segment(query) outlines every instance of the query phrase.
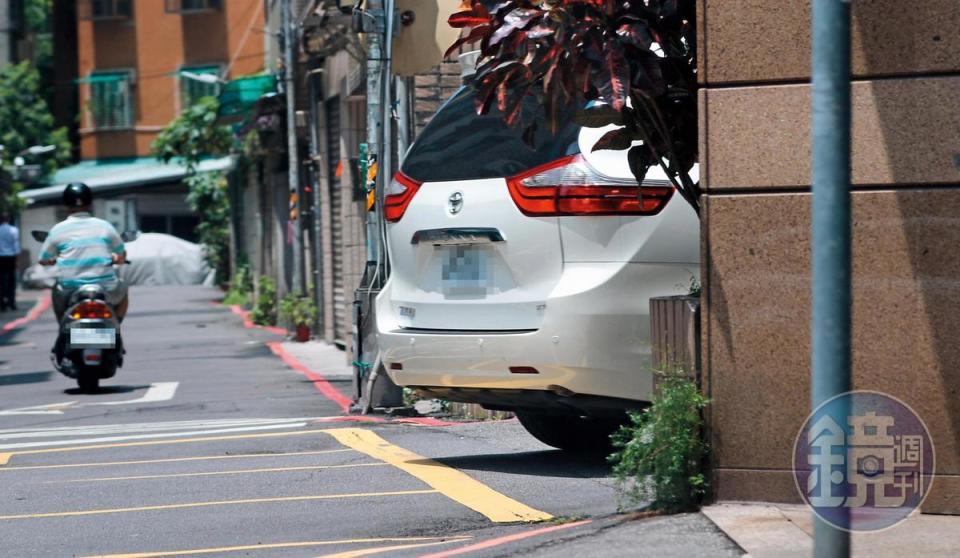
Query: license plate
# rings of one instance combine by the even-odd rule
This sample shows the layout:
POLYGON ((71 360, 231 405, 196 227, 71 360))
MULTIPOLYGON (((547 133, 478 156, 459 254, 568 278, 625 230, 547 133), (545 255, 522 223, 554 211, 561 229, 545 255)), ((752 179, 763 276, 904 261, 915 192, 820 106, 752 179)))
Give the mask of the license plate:
POLYGON ((492 282, 490 274, 490 254, 487 248, 472 245, 459 245, 455 246, 442 247, 442 260, 441 281, 445 293, 454 295, 461 294, 466 295, 485 294, 492 282))
POLYGON ((70 330, 70 346, 78 347, 114 348, 116 341, 116 330, 112 328, 75 328, 70 330))

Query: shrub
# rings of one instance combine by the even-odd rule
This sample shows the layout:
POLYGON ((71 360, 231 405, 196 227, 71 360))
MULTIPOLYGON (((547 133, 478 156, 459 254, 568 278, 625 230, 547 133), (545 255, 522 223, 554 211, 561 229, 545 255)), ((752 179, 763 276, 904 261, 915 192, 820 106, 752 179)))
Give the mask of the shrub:
POLYGON ((244 306, 250 305, 253 286, 248 264, 239 266, 235 275, 230 284, 230 288, 223 301, 223 304, 231 306, 235 305, 244 306))
POLYGON ((280 308, 280 316, 295 327, 313 324, 317 318, 317 308, 315 303, 311 298, 298 293, 290 293, 281 301, 280 308))
POLYGON ((264 276, 259 281, 254 308, 251 314, 251 319, 255 324, 263 326, 272 326, 276 324, 277 320, 277 297, 276 286, 271 278, 264 276))
POLYGON ((707 488, 706 476, 703 471, 703 462, 709 449, 703 438, 703 426, 702 411, 708 403, 696 383, 682 373, 674 372, 661 375, 652 405, 643 411, 629 414, 631 421, 612 436, 614 447, 619 450, 609 458, 620 487, 632 504, 651 501, 651 507, 671 513, 696 510, 707 488))

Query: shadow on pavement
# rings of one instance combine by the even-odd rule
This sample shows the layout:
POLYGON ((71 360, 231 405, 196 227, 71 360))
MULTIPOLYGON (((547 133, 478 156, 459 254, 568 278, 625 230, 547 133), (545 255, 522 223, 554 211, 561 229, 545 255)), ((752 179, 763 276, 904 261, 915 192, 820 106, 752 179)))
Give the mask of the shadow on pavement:
POLYGON ((72 388, 64 390, 64 393, 70 395, 104 395, 129 393, 134 391, 147 389, 151 385, 134 385, 130 386, 122 385, 112 385, 110 386, 104 386, 92 392, 80 390, 79 388, 72 388))
POLYGON ((511 474, 574 478, 600 478, 610 476, 611 468, 606 462, 606 453, 601 452, 591 453, 576 453, 557 450, 505 454, 495 454, 439 458, 434 460, 457 469, 487 471, 511 474))
POLYGON ((42 372, 31 372, 6 375, 0 375, 0 386, 17 385, 37 383, 40 383, 49 381, 52 374, 51 370, 42 372))

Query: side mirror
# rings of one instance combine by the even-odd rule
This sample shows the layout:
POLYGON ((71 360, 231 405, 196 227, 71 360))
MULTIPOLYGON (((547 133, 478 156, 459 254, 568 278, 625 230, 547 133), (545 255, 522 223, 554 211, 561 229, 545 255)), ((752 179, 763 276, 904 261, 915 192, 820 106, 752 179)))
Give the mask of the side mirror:
POLYGON ((126 231, 120 235, 124 242, 131 242, 136 240, 140 237, 141 233, 138 229, 134 231, 126 231))
POLYGON ((34 230, 30 232, 34 240, 41 243, 45 241, 49 235, 49 232, 43 231, 34 230))

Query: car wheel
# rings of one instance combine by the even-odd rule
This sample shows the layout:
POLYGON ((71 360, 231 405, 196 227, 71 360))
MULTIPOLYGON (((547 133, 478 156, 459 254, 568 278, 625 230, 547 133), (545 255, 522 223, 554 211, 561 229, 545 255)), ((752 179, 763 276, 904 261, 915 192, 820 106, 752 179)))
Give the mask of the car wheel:
POLYGON ((517 410, 516 414, 520 423, 529 433, 540 441, 550 446, 565 450, 578 451, 595 451, 606 450, 611 447, 610 436, 626 419, 626 414, 622 419, 614 418, 599 418, 570 415, 549 414, 535 411, 517 410))

